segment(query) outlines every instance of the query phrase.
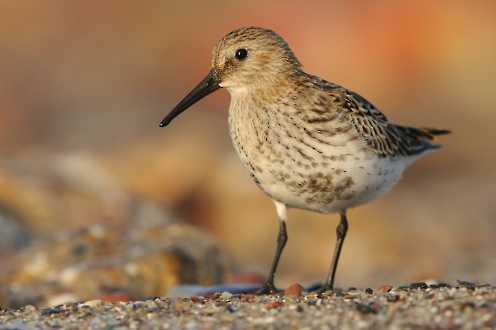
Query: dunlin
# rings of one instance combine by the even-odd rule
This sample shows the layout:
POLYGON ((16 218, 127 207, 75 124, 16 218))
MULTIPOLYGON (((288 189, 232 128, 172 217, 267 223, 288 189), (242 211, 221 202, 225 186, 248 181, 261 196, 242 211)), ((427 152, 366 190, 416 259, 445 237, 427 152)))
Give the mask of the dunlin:
POLYGON ((276 33, 268 29, 249 27, 235 30, 223 37, 214 48, 211 71, 162 121, 160 126, 167 126, 174 118, 205 96, 220 88, 226 88, 230 94, 229 120, 230 134, 235 149, 243 165, 247 168, 255 182, 274 202, 279 220, 279 228, 276 251, 269 274, 261 293, 275 292, 274 277, 280 257, 287 240, 286 224, 288 208, 298 208, 323 213, 339 213, 340 221, 336 230, 337 238, 329 272, 322 290, 333 289, 337 265, 348 228, 346 210, 376 199, 389 190, 399 181, 403 171, 415 161, 439 147, 431 142, 434 136, 450 133, 446 130, 408 127, 391 123, 377 108, 357 93, 336 84, 304 72, 300 63, 286 42, 276 33))

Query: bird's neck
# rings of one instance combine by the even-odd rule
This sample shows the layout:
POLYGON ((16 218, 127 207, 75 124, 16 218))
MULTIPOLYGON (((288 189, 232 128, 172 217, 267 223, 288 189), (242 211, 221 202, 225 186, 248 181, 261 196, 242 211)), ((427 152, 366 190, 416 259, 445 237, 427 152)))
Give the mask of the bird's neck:
POLYGON ((282 98, 287 97, 288 94, 295 90, 295 88, 298 82, 295 77, 288 75, 278 77, 274 77, 269 80, 265 80, 261 79, 260 81, 250 85, 242 86, 233 86, 227 88, 233 101, 237 102, 241 101, 245 101, 258 103, 269 104, 276 102, 282 98))

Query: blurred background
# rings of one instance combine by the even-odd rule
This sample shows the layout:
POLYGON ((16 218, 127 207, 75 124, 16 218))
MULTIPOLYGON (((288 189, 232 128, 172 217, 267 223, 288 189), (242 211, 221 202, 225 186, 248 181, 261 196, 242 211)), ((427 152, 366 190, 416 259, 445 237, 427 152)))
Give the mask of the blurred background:
MULTIPOLYGON (((228 92, 221 90, 198 104, 166 129, 158 129, 159 120, 209 71, 211 49, 224 34, 241 26, 253 25, 271 28, 286 38, 307 71, 352 89, 370 100, 395 122, 416 126, 431 126, 454 131, 441 141, 445 148, 415 164, 396 188, 380 200, 350 212, 350 227, 337 278, 337 286, 370 287, 429 279, 496 282, 496 210, 493 202, 496 191, 495 149, 496 129, 496 1, 417 1, 413 3, 390 1, 191 1, 24 1, 0 1, 0 266, 7 270, 0 277, 4 304, 37 303, 27 288, 41 285, 56 296, 45 304, 124 291, 132 297, 165 294, 169 286, 185 282, 217 283, 248 274, 265 275, 273 255, 277 230, 276 214, 271 202, 251 181, 231 147, 227 129, 228 92), (147 279, 153 277, 154 284, 143 293, 135 278, 147 279), (77 293, 70 286, 82 282, 83 271, 89 283, 77 293), (105 283, 94 289, 99 275, 105 283), (71 246, 66 252, 61 252, 65 243, 71 246)), ((280 266, 278 282, 282 287, 296 281, 306 284, 323 279, 328 269, 338 217, 291 210, 289 225, 289 241, 280 266)))

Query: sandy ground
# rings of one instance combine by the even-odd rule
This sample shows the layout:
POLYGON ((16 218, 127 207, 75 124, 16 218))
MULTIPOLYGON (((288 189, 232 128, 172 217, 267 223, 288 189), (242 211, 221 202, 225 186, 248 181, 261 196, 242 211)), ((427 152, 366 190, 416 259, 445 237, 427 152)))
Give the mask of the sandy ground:
POLYGON ((174 298, 156 298, 143 301, 127 302, 108 302, 97 300, 39 309, 32 306, 26 306, 18 310, 0 310, 0 329, 51 329, 55 328, 72 329, 271 329, 452 329, 496 329, 496 287, 487 285, 475 285, 471 283, 462 282, 455 286, 417 284, 397 287, 386 286, 374 289, 359 290, 353 288, 320 294, 314 293, 302 293, 297 290, 291 290, 279 295, 259 296, 250 294, 234 295, 228 292, 218 293, 208 297, 174 298))

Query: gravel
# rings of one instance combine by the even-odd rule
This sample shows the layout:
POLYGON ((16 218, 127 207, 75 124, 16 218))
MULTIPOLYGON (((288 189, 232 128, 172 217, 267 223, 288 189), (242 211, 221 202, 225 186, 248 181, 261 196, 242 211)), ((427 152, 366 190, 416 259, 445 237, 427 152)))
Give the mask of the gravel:
POLYGON ((156 298, 143 301, 125 302, 108 302, 97 300, 62 305, 41 309, 29 305, 17 310, 12 309, 0 310, 0 329, 15 329, 20 330, 61 328, 66 329, 247 329, 453 329, 496 329, 496 287, 486 285, 482 286, 467 282, 460 282, 454 287, 447 285, 426 285, 418 283, 398 287, 384 286, 380 288, 360 290, 353 288, 320 294, 314 293, 262 296, 247 294, 217 293, 209 297, 196 296, 188 298, 156 298))

